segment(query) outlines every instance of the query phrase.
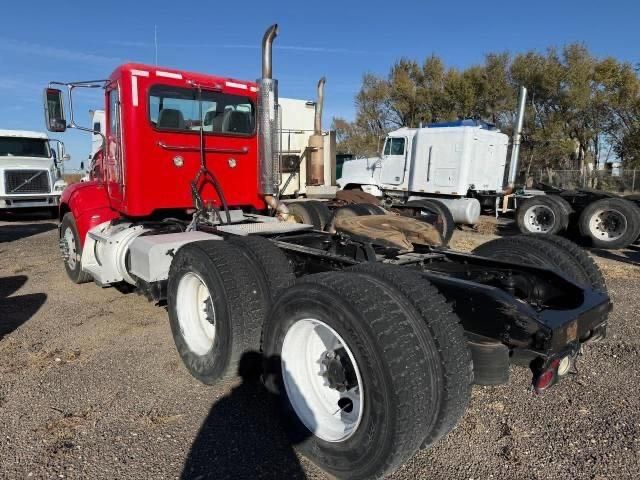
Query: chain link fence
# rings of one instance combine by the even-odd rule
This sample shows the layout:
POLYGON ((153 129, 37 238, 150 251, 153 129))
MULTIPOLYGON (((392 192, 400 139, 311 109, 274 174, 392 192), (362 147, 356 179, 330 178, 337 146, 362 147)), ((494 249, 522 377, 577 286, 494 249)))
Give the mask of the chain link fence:
POLYGON ((567 189, 590 188, 621 194, 627 194, 640 192, 640 169, 617 171, 601 170, 585 173, 579 170, 539 170, 532 175, 529 180, 546 183, 558 187, 567 189))

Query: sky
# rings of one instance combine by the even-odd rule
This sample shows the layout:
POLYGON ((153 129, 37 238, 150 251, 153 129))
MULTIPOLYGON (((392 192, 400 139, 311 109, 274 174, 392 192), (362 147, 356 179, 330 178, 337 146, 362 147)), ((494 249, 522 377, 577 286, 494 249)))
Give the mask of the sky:
MULTIPOLYGON (((539 0, 535 2, 479 1, 421 1, 417 2, 341 1, 242 1, 230 2, 191 0, 187 2, 115 0, 101 4, 97 2, 27 0, 3 5, 0 35, 0 128, 44 130, 42 90, 49 82, 106 79, 117 65, 128 61, 155 63, 154 29, 157 25, 158 65, 255 81, 260 73, 260 41, 267 26, 278 22, 281 31, 274 45, 273 74, 279 81, 280 96, 314 100, 317 79, 327 76, 324 125, 329 126, 332 117, 354 118, 354 98, 365 72, 386 75, 394 61, 404 56, 421 62, 432 53, 441 57, 448 66, 463 68, 483 61, 487 52, 539 50, 572 42, 583 42, 596 56, 611 56, 634 63, 640 63, 640 2, 629 0, 610 0, 604 3, 587 0, 539 0)), ((90 153, 89 133, 68 130, 64 135, 50 135, 64 140, 72 157, 67 170, 77 169, 90 153)), ((89 110, 103 108, 103 99, 98 91, 80 91, 73 96, 77 124, 89 126, 89 110)))

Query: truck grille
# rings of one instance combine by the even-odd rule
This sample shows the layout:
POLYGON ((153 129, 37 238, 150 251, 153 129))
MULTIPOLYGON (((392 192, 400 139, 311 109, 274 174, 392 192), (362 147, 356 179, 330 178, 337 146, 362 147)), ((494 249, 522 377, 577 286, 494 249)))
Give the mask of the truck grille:
POLYGON ((46 193, 50 193, 49 179, 47 170, 20 170, 12 171, 5 171, 5 194, 23 194, 46 193))

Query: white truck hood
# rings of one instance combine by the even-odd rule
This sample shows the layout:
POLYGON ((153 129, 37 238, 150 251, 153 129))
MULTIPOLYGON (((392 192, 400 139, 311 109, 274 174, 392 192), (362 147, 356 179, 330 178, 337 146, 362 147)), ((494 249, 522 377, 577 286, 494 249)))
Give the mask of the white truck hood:
POLYGON ((368 185, 378 185, 380 179, 381 161, 381 157, 370 157, 364 158, 345 159, 343 164, 341 178, 336 180, 342 189, 349 184, 368 185))
POLYGON ((48 170, 52 167, 53 163, 51 158, 35 157, 7 156, 0 156, 0 169, 44 169, 48 170))

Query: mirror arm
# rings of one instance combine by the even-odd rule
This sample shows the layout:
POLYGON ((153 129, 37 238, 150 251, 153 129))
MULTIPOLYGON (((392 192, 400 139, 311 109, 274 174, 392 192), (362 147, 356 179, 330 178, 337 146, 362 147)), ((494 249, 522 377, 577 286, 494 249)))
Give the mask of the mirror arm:
POLYGON ((106 145, 106 139, 105 135, 90 128, 84 127, 76 124, 74 119, 73 98, 73 88, 105 88, 109 81, 110 80, 95 80, 74 82, 66 83, 53 81, 49 82, 49 86, 58 85, 67 87, 68 93, 69 113, 70 121, 66 128, 72 128, 100 135, 103 141, 103 146, 106 145))

